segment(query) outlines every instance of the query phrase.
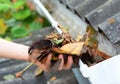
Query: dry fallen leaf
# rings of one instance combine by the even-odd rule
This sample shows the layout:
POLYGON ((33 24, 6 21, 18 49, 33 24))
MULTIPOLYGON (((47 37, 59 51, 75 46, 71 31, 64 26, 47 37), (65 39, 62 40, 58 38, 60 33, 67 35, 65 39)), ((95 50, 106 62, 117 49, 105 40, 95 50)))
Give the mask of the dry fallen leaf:
POLYGON ((80 55, 80 51, 82 50, 84 43, 85 42, 80 42, 76 43, 69 43, 64 45, 60 48, 53 48, 53 51, 58 53, 71 54, 76 55, 80 55))

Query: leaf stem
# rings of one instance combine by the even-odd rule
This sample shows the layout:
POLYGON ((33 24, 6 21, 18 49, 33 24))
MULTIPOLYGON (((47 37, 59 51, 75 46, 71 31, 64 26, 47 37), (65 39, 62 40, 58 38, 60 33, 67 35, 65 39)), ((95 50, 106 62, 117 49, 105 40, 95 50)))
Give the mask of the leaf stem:
POLYGON ((22 73, 31 67, 34 63, 35 62, 33 62, 29 64, 21 71, 22 73))

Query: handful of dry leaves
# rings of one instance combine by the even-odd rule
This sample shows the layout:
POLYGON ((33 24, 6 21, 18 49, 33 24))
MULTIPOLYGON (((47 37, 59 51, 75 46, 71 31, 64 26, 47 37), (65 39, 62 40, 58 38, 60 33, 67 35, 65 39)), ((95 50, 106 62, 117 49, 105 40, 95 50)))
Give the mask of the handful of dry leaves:
POLYGON ((41 39, 38 41, 34 43, 30 47, 28 52, 30 56, 30 58, 33 58, 37 60, 42 61, 42 59, 46 57, 49 53, 53 53, 54 56, 53 56, 52 60, 58 60, 56 53, 57 54, 62 53, 64 56, 64 61, 66 61, 68 55, 72 55, 74 63, 78 64, 80 58, 83 62, 83 63, 88 64, 86 65, 90 66, 97 63, 109 58, 111 57, 109 56, 108 55, 104 53, 99 50, 98 49, 98 41, 93 37, 92 36, 92 32, 93 34, 92 30, 89 29, 86 33, 86 34, 82 36, 78 36, 78 38, 77 39, 73 39, 70 35, 69 33, 64 33, 61 35, 60 35, 56 33, 55 32, 50 34, 45 37, 47 38, 41 39))

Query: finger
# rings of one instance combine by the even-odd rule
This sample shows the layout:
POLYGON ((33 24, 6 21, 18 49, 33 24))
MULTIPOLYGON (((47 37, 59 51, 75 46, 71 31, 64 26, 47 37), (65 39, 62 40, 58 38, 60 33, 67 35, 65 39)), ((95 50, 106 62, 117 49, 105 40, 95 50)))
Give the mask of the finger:
POLYGON ((42 69, 43 70, 45 70, 45 65, 39 61, 36 61, 35 64, 36 65, 42 69))
POLYGON ((73 63, 73 59, 72 56, 68 56, 68 59, 66 65, 64 65, 64 69, 70 69, 73 63))
POLYGON ((39 66, 42 70, 47 71, 49 70, 52 57, 52 54, 49 54, 46 58, 41 61, 45 61, 43 62, 38 61, 37 60, 36 65, 39 66))
POLYGON ((58 70, 62 70, 63 68, 64 62, 63 55, 61 53, 59 56, 59 59, 61 59, 61 62, 59 66, 58 70))
POLYGON ((45 65, 48 66, 50 66, 51 61, 52 57, 52 56, 51 52, 50 54, 48 54, 45 65))
POLYGON ((47 66, 39 61, 38 61, 34 64, 36 65, 44 71, 47 72, 49 70, 49 66, 47 66))

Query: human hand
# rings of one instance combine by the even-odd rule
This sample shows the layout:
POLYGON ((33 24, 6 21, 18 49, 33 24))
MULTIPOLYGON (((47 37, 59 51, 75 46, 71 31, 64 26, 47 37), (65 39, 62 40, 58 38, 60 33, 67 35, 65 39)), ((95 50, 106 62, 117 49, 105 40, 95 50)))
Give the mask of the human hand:
MULTIPOLYGON (((48 56, 46 56, 43 60, 39 61, 34 59, 35 58, 31 58, 31 61, 35 63, 35 65, 39 66, 42 70, 47 72, 48 71, 49 71, 51 67, 51 63, 52 57, 53 55, 50 53, 49 52, 48 56)), ((63 57, 63 54, 59 54, 58 59, 61 59, 61 62, 58 68, 58 70, 66 69, 64 70, 66 70, 71 68, 73 61, 72 56, 68 56, 66 64, 63 57)))
POLYGON ((63 54, 59 54, 58 58, 61 59, 62 59, 61 64, 59 66, 58 70, 62 70, 63 69, 67 70, 70 69, 73 63, 73 59, 72 56, 68 56, 66 64, 64 60, 63 54))

